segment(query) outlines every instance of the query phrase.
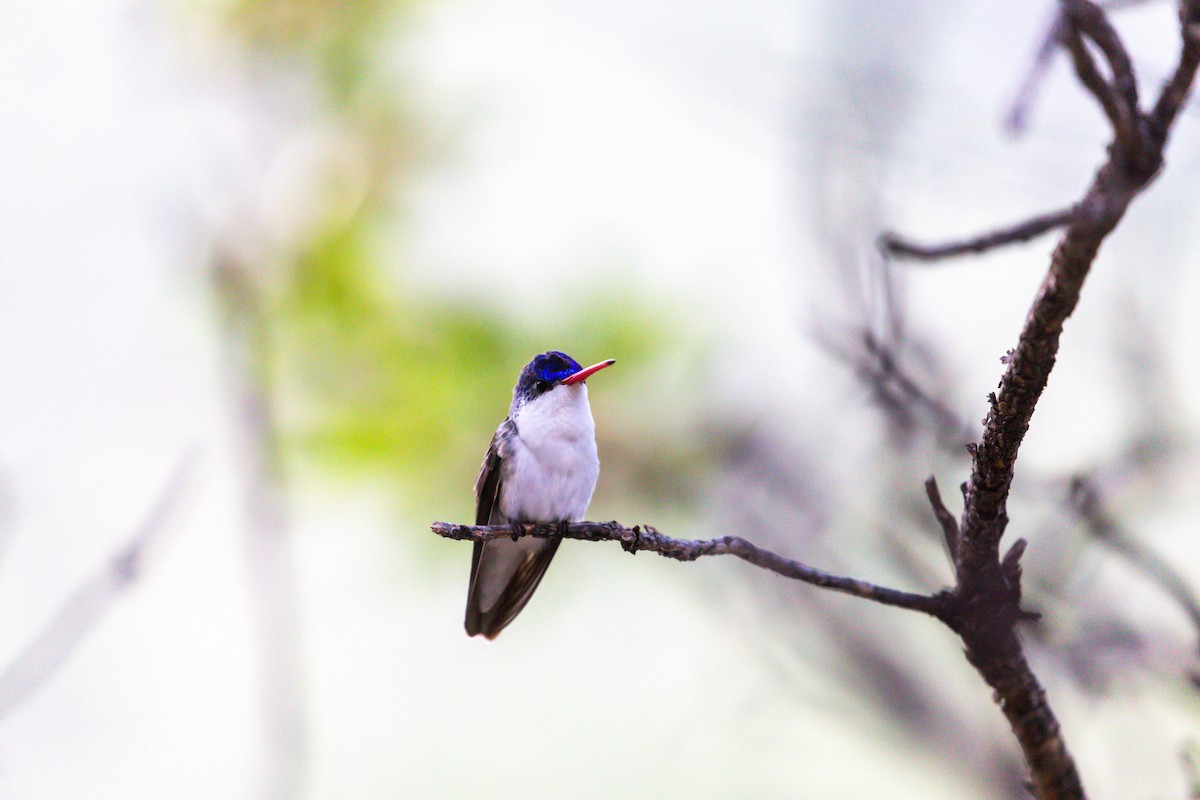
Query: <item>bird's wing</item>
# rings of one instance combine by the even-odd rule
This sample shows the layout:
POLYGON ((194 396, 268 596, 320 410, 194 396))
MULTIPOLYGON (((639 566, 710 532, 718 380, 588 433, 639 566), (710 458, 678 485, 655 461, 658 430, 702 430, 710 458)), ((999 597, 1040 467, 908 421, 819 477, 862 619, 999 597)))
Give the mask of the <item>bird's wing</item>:
POLYGON ((508 521, 503 519, 498 507, 502 480, 504 458, 508 455, 509 443, 516 434, 516 427, 511 418, 506 418, 498 428, 490 444, 474 486, 476 501, 476 525, 486 525, 493 524, 493 513, 498 517, 496 524, 508 521))
MULTIPOLYGON (((468 635, 482 634, 490 639, 498 635, 525 606, 544 575, 560 543, 559 539, 526 539, 516 542, 500 539, 474 545, 465 620, 468 635)), ((508 445, 515 433, 515 424, 507 418, 497 431, 488 450, 475 485, 477 525, 500 524, 508 522, 499 508, 499 499, 503 484, 505 458, 509 456, 508 445)))

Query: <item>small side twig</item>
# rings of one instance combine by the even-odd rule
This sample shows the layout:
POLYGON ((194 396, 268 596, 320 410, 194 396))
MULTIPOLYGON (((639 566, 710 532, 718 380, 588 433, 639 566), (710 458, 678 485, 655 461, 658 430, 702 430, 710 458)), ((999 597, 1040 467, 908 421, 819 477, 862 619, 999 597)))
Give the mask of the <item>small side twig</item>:
POLYGON ((1138 541, 1126 531, 1107 509, 1099 489, 1092 480, 1081 476, 1072 481, 1070 489, 1071 506, 1092 537, 1140 571, 1167 594, 1186 614, 1196 631, 1200 651, 1200 600, 1182 576, 1170 563, 1138 541))
MULTIPOLYGON (((564 537, 584 541, 616 541, 628 552, 648 551, 679 561, 693 561, 705 556, 731 555, 788 578, 848 594, 885 605, 917 611, 942 619, 950 612, 942 594, 928 595, 905 592, 854 578, 834 575, 763 549, 738 536, 727 536, 706 540, 685 540, 668 537, 649 526, 629 528, 616 522, 574 522, 564 527, 557 524, 528 524, 520 526, 520 535, 541 538, 564 537)), ((516 531, 513 525, 473 526, 435 521, 430 527, 433 532, 445 538, 480 542, 515 536, 516 531)))
POLYGON ((902 406, 910 406, 925 411, 942 445, 959 450, 974 438, 976 431, 948 406, 919 384, 915 378, 902 368, 892 348, 868 330, 863 337, 864 348, 871 361, 861 367, 866 373, 866 378, 879 390, 881 398, 891 396, 902 406), (894 392, 885 391, 888 386, 894 387, 894 392))
POLYGON ((1182 50, 1179 63, 1164 87, 1154 107, 1148 114, 1148 127, 1156 140, 1165 140, 1169 130, 1187 100, 1195 75, 1200 64, 1200 2, 1191 0, 1180 4, 1182 50))
POLYGON ((925 482, 926 493, 936 518, 942 529, 944 538, 952 561, 957 562, 959 546, 959 529, 957 520, 949 511, 943 503, 935 477, 931 475, 925 482))
POLYGON ((1109 120, 1114 132, 1115 143, 1127 158, 1135 158, 1143 152, 1143 143, 1139 126, 1141 119, 1137 89, 1132 64, 1122 42, 1102 10, 1089 0, 1062 0, 1062 6, 1067 24, 1062 32, 1062 41, 1070 53, 1079 79, 1101 106, 1109 120), (1102 75, 1084 41, 1084 37, 1093 42, 1105 57, 1111 72, 1111 80, 1102 75))
MULTIPOLYGON (((1052 16, 1040 41, 1029 69, 1026 73, 1008 111, 1005 116, 1005 128, 1010 135, 1017 136, 1023 133, 1027 125, 1027 118, 1060 44, 1062 44, 1065 27, 1064 10, 1060 5, 1052 16)), ((1149 0, 1108 0, 1097 4, 1101 8, 1110 11, 1141 4, 1149 0)))
POLYGON ((886 255, 896 258, 920 261, 934 261, 957 256, 983 253, 1002 246, 1027 241, 1070 223, 1077 207, 1072 206, 1036 216, 1015 224, 966 239, 931 245, 920 244, 893 232, 886 232, 879 237, 879 246, 886 255))
POLYGON ((1026 129, 1029 113, 1061 42, 1064 23, 1061 8, 1056 10, 1039 44, 1029 69, 1023 79, 1005 119, 1005 128, 1010 135, 1019 136, 1026 129))

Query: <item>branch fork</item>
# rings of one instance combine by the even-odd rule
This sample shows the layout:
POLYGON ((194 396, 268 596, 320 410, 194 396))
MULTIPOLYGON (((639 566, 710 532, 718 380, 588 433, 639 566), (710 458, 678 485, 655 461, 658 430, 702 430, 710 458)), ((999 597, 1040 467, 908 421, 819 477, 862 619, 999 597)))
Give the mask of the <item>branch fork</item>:
MULTIPOLYGON (((1171 128, 1188 97, 1200 62, 1200 0, 1180 1, 1181 49, 1178 64, 1150 112, 1141 111, 1133 68, 1123 44, 1101 8, 1089 0, 1060 0, 1060 20, 1054 27, 1055 38, 1070 52, 1078 79, 1099 103, 1114 133, 1106 158, 1079 203, 973 239, 937 246, 921 246, 890 233, 879 241, 885 255, 930 260, 988 250, 1065 227, 1015 347, 1006 354, 998 391, 991 395, 981 440, 967 447, 972 461, 970 480, 963 484, 964 507, 960 521, 949 514, 932 477, 926 483, 926 493, 956 571, 954 588, 927 595, 900 591, 853 578, 833 575, 762 549, 735 535, 707 540, 673 540, 648 526, 627 528, 616 522, 521 526, 519 535, 617 541, 630 553, 647 550, 685 562, 712 555, 732 555, 786 577, 891 606, 922 612, 938 618, 962 638, 968 659, 991 688, 1031 768, 1031 789, 1040 800, 1084 800, 1082 783, 1043 690, 1027 661, 1015 625, 1037 616, 1020 609, 1023 539, 1018 539, 1001 558, 1000 543, 1008 523, 1006 508, 1018 452, 1056 359, 1062 327, 1078 303, 1084 281, 1104 240, 1120 221, 1131 201, 1153 181, 1163 162, 1163 151, 1171 128), (1105 59, 1107 77, 1098 65, 1092 47, 1105 59)), ((432 525, 434 532, 448 538, 481 541, 519 533, 510 526, 465 526, 439 522, 432 525)))

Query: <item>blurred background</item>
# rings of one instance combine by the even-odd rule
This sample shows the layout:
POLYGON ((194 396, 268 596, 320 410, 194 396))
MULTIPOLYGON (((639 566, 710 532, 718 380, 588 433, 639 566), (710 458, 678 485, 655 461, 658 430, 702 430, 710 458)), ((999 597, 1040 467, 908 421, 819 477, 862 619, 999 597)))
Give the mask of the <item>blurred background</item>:
MULTIPOLYGON (((1073 203, 1102 157, 1108 128, 1060 56, 1037 61, 1056 4, 755 0, 739 3, 407 0, 54 0, 0 6, 0 640, 0 796, 16 798, 687 798, 1022 797, 1023 762, 999 712, 949 632, 925 618, 792 584, 728 558, 685 565, 603 544, 567 543, 526 612, 495 642, 467 639, 461 627, 471 546, 433 537, 429 522, 473 519, 472 480, 520 369, 535 352, 560 348, 585 363, 616 357, 619 365, 589 383, 604 470, 588 515, 695 539, 733 532, 819 567, 921 592, 947 585, 951 574, 921 482, 935 474, 955 515, 971 441, 1047 262, 1054 237, 940 265, 889 264, 874 243, 887 228, 930 242, 965 236, 1073 203)), ((1200 719, 1198 486, 1200 128, 1194 103, 1178 123, 1163 174, 1104 247, 1021 455, 1008 535, 1027 537, 1026 604, 1044 616, 1024 637, 1093 797, 1194 798, 1200 719)), ((1170 74, 1178 47, 1173 3, 1115 3, 1146 97, 1170 74)))

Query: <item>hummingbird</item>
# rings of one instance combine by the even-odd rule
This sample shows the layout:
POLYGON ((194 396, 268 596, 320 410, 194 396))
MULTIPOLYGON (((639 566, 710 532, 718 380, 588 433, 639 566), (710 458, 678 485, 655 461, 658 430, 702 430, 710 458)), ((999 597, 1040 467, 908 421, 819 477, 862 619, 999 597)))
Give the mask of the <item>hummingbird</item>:
MULTIPOLYGON (((551 351, 535 356, 523 369, 515 386, 509 413, 493 436, 474 487, 476 499, 476 525, 539 523, 568 523, 582 520, 600 474, 594 423, 587 396, 586 378, 616 362, 612 358, 585 368, 561 351, 551 351)), ((562 539, 525 537, 516 540, 496 539, 474 544, 465 617, 466 633, 494 639, 522 610, 541 581, 562 539)))

